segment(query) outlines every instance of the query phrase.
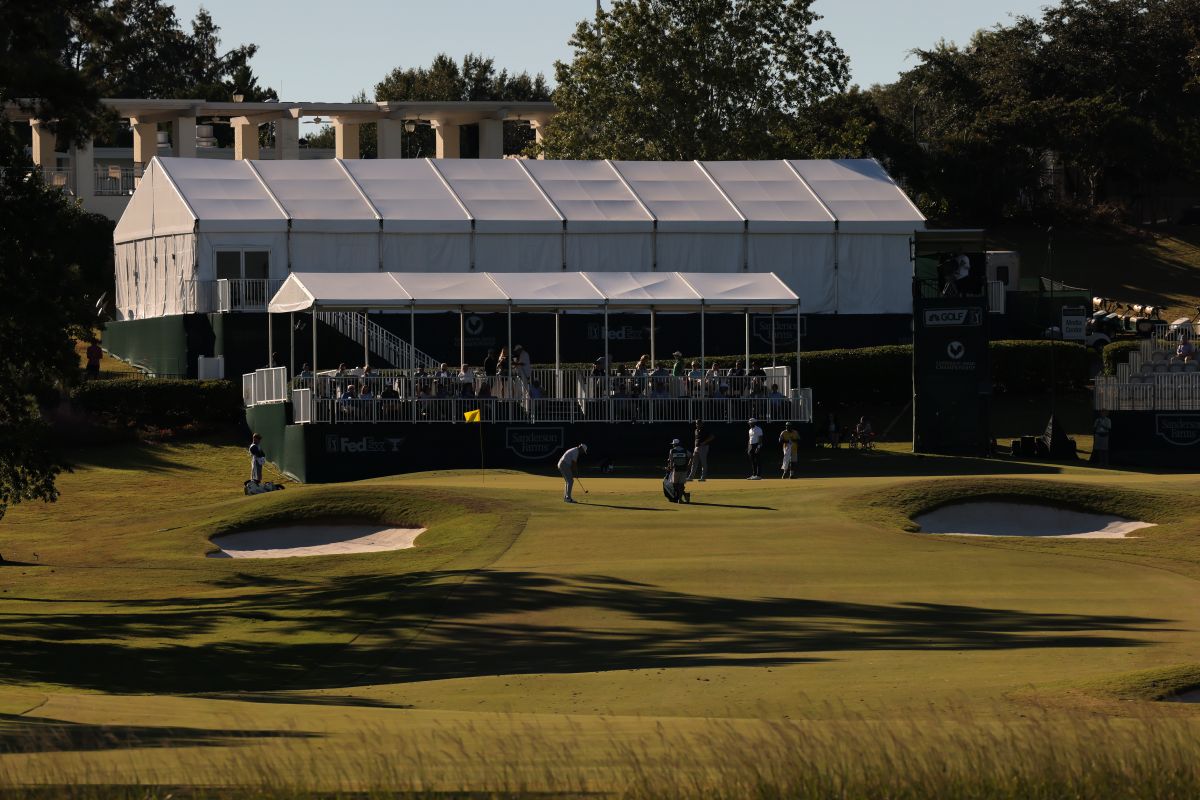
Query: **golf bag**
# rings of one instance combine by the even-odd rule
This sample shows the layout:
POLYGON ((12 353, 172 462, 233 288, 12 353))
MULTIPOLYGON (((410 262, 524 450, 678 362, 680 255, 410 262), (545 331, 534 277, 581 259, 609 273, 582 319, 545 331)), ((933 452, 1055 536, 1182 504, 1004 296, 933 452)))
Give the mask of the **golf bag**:
POLYGON ((677 495, 675 485, 670 481, 672 471, 668 469, 663 481, 663 491, 664 495, 669 502, 676 503, 686 503, 690 502, 690 494, 684 491, 681 495, 677 495))
POLYGON ((285 489, 284 485, 266 481, 260 483, 256 483, 251 480, 246 480, 243 486, 245 495, 256 495, 285 489))

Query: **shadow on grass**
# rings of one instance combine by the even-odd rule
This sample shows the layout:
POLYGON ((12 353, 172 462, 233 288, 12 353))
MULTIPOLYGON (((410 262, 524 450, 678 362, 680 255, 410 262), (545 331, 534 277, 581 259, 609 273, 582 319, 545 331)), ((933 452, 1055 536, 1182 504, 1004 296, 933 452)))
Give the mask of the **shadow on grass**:
POLYGON ((114 725, 100 725, 40 719, 8 714, 0 714, 0 754, 97 751, 110 749, 229 746, 260 739, 281 738, 309 738, 315 735, 296 732, 268 730, 264 731, 222 730, 114 725))
MULTIPOLYGON (((199 468, 182 460, 169 457, 162 448, 148 444, 131 443, 117 446, 95 446, 70 450, 66 457, 72 468, 85 467, 98 467, 124 471, 151 472, 197 472, 199 468)), ((214 444, 228 444, 227 440, 214 444)), ((188 443, 208 443, 202 441, 188 443)))
POLYGON ((729 508, 749 510, 777 511, 777 508, 768 506, 748 505, 742 505, 691 501, 688 505, 723 508, 729 508))
POLYGON ((1041 613, 962 605, 849 603, 791 597, 744 599, 685 593, 599 576, 558 577, 534 572, 438 572, 403 575, 369 575, 313 580, 303 587, 254 587, 232 597, 145 601, 101 614, 57 613, 43 607, 1 617, 0 673, 9 681, 50 683, 111 692, 268 692, 504 674, 595 671, 642 668, 782 665, 824 660, 829 652, 908 650, 1018 650, 1042 648, 1139 647, 1168 621, 1130 616, 1041 613), (569 623, 573 609, 586 621, 598 610, 613 621, 602 629, 569 623))

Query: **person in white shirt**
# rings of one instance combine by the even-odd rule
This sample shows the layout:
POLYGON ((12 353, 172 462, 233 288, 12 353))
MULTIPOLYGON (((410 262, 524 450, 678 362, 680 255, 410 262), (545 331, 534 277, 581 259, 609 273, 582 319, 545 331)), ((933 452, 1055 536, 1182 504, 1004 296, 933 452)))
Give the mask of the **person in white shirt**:
POLYGON ((587 455, 587 445, 582 443, 577 446, 566 450, 558 462, 557 466, 564 480, 564 502, 573 503, 572 492, 574 480, 574 474, 580 455, 587 455))
POLYGON ((520 345, 516 345, 513 352, 514 358, 514 367, 523 381, 527 388, 532 380, 532 362, 529 353, 520 345))
POLYGON ((751 468, 751 474, 748 480, 761 480, 761 453, 763 433, 755 418, 750 418, 748 422, 749 426, 748 435, 748 447, 747 451, 751 468))

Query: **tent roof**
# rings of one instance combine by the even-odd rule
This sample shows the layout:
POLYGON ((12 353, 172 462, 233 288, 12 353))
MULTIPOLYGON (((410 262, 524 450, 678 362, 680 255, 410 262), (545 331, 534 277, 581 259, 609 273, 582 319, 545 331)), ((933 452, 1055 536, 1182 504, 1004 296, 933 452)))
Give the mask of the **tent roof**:
POLYGON ((408 273, 292 273, 269 303, 270 313, 318 310, 437 308, 511 306, 515 308, 576 307, 598 308, 604 306, 623 308, 723 306, 741 308, 792 308, 799 300, 773 273, 743 273, 739 274, 650 272, 546 273, 448 273, 416 272, 408 273))
POLYGON ((658 230, 667 232, 740 232, 744 226, 743 218, 717 187, 712 179, 695 162, 620 161, 612 162, 636 195, 647 206, 658 222, 658 230))
POLYGON ((383 230, 390 232, 434 233, 469 233, 471 229, 471 218, 429 161, 424 159, 351 159, 342 162, 352 178, 369 198, 383 219, 383 230))
POLYGON ((476 230, 480 232, 523 233, 555 233, 563 230, 563 220, 540 189, 517 161, 508 159, 443 159, 430 163, 447 181, 452 192, 460 199, 476 222, 476 230))
POLYGON ((916 229, 924 229, 924 217, 878 162, 873 159, 826 161, 793 161, 789 162, 838 220, 839 231, 849 233, 911 233, 916 229))
POLYGON ((668 233, 829 233, 835 224, 842 233, 907 234, 924 228, 924 218, 877 161, 650 162, 422 159, 229 161, 194 158, 155 158, 116 228, 116 242, 186 231, 262 232, 287 230, 322 232, 479 233, 647 233, 653 229, 668 233))
POLYGON ((828 233, 834 230, 835 218, 786 162, 778 161, 703 162, 704 167, 746 218, 750 232, 789 233, 828 233))

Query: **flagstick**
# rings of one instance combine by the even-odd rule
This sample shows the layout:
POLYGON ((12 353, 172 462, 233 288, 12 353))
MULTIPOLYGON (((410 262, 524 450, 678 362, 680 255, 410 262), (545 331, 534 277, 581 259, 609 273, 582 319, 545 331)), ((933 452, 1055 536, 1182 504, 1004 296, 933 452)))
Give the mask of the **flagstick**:
POLYGON ((479 430, 480 456, 481 456, 481 481, 483 485, 486 485, 486 471, 484 465, 484 450, 482 432, 482 421, 476 423, 479 430))

